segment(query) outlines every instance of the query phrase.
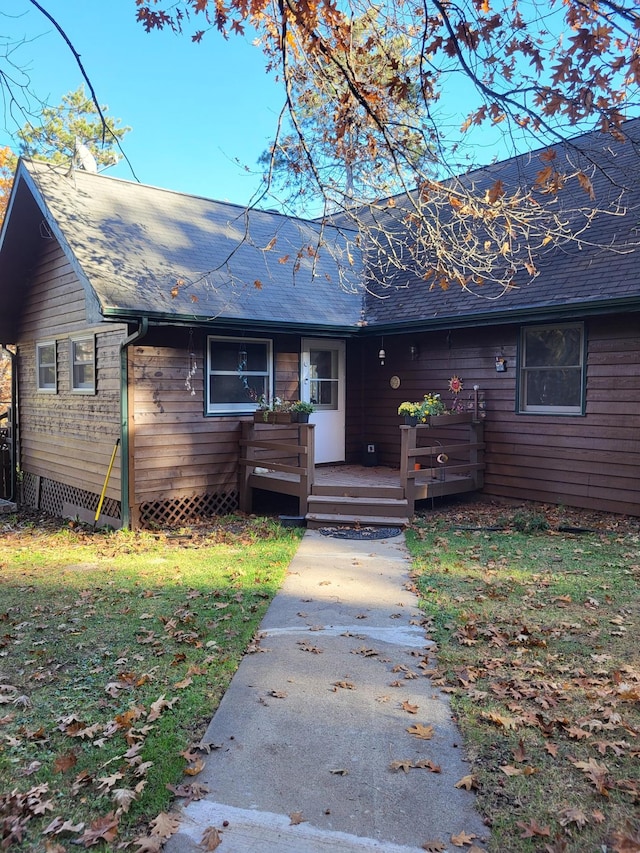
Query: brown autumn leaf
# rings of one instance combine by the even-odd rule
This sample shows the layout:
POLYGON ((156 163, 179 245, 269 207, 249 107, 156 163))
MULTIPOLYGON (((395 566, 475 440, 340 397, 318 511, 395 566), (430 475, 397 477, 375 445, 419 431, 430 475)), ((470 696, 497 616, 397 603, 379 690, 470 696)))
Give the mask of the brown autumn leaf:
POLYGON ((608 769, 605 764, 600 764, 592 758, 587 761, 578 761, 570 759, 575 767, 584 773, 595 788, 597 792, 604 796, 609 797, 609 790, 607 786, 608 769))
POLYGON ((424 759, 419 759, 414 762, 414 768, 427 769, 435 773, 441 773, 441 766, 426 758, 422 758, 424 759))
POLYGON ((482 712, 481 716, 498 726, 507 730, 515 730, 517 727, 517 722, 515 718, 500 714, 496 712, 482 712))
POLYGON ((204 830, 200 845, 201 848, 207 851, 214 851, 222 842, 222 838, 218 829, 213 826, 209 826, 204 830))
POLYGON ((151 834, 157 836, 163 839, 167 839, 178 830, 180 823, 180 818, 177 814, 161 812, 150 822, 151 834))
POLYGON ((523 831, 519 838, 531 838, 539 836, 542 837, 551 837, 550 826, 541 826, 534 818, 527 824, 519 820, 516 825, 523 831))
POLYGON ((95 845, 102 841, 109 843, 116 838, 118 829, 119 817, 113 812, 109 812, 108 814, 94 821, 84 832, 82 836, 78 839, 78 843, 82 844, 86 847, 95 845))
POLYGON ((193 679, 191 677, 187 677, 176 683, 172 686, 177 689, 184 689, 188 687, 193 683, 193 679))
POLYGON ((149 836, 141 836, 133 840, 133 844, 135 844, 138 849, 135 853, 160 853, 164 843, 162 837, 155 835, 149 836))
POLYGON ((110 775, 106 777, 102 777, 97 780, 98 788, 107 791, 114 787, 116 783, 124 777, 123 773, 117 771, 110 775))
POLYGON ((184 769, 184 773, 187 775, 192 776, 198 775, 204 768, 205 764, 204 760, 200 758, 195 761, 195 762, 184 769))
POLYGON ((432 738, 434 733, 434 727, 431 725, 415 724, 405 729, 408 733, 420 739, 428 740, 432 738))
POLYGON ((573 824, 579 829, 583 829, 589 822, 587 815, 578 807, 566 807, 559 812, 558 817, 560 824, 564 827, 573 824))
POLYGON ((355 690, 355 686, 353 682, 342 680, 343 681, 334 682, 332 686, 335 688, 333 692, 337 692, 337 688, 352 690, 355 690))
POLYGON ((59 816, 52 820, 50 824, 46 828, 42 830, 42 834, 45 835, 51 834, 58 835, 64 832, 77 833, 81 832, 84 828, 84 823, 73 824, 70 820, 64 820, 59 816))
POLYGON ((454 788, 463 788, 470 792, 473 789, 477 788, 477 783, 475 777, 471 774, 463 776, 459 781, 455 783, 454 788))
POLYGON ((127 813, 131 805, 137 798, 136 792, 132 790, 123 788, 111 790, 111 795, 117 806, 117 813, 127 813))
POLYGON ((473 833, 469 834, 463 830, 457 835, 452 835, 451 840, 452 844, 457 847, 462 847, 466 845, 470 845, 477 836, 473 833))
POLYGON ((163 693, 156 701, 151 704, 149 712, 147 716, 147 721, 152 722, 158 719, 164 710, 172 708, 174 704, 178 701, 178 696, 171 700, 166 700, 163 693))
POLYGON ((437 840, 429 840, 424 842, 420 847, 428 853, 443 853, 446 849, 446 844, 437 840))
POLYGON ((523 740, 520 739, 516 748, 513 752, 514 760, 519 763, 526 761, 527 757, 525 749, 523 740))
POLYGON ((402 770, 407 774, 414 766, 413 762, 407 758, 403 760, 395 760, 391 762, 389 766, 392 771, 396 772, 402 770))
POLYGON ((70 751, 62 755, 59 755, 55 760, 53 766, 53 771, 56 773, 60 773, 65 772, 74 767, 77 762, 77 757, 75 751, 70 751))
POLYGON ((195 782, 195 783, 174 785, 166 784, 167 789, 173 793, 177 797, 185 799, 184 807, 188 805, 193 801, 197 801, 203 798, 210 792, 210 788, 206 785, 195 782))
POLYGON ((511 777, 520 776, 527 776, 532 775, 540 771, 530 766, 516 767, 510 765, 500 766, 500 768, 504 774, 511 777))
POLYGON ((412 705, 408 700, 404 700, 401 704, 401 708, 405 711, 410 714, 417 714, 419 707, 418 705, 412 705))
POLYGON ((289 815, 290 819, 290 825, 298 825, 307 820, 303 816, 303 812, 294 812, 289 815))

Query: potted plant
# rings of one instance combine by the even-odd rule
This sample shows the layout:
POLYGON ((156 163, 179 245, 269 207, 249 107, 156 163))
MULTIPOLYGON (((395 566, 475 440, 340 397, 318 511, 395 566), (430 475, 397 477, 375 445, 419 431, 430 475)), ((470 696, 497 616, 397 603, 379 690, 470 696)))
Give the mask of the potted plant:
POLYGON ((292 406, 291 402, 282 400, 281 398, 276 396, 270 401, 263 395, 258 401, 258 407, 254 415, 254 422, 261 423, 292 423, 292 406))
POLYGON ((309 421, 309 416, 314 410, 313 404, 305 401, 297 400, 291 404, 291 412, 297 415, 297 421, 300 423, 305 423, 309 421))
POLYGON ((398 408, 398 414, 404 417, 404 421, 405 425, 416 426, 422 416, 421 407, 422 403, 405 401, 398 408))
POLYGON ((430 416, 433 416, 445 414, 447 410, 445 405, 438 394, 429 393, 425 395, 421 404, 420 405, 420 418, 422 423, 427 423, 430 416))

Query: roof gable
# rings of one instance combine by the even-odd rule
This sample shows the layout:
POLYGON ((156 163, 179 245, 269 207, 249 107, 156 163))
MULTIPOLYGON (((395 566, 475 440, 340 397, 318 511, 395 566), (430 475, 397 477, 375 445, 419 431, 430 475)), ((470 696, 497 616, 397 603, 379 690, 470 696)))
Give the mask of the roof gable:
POLYGON ((160 316, 178 321, 251 321, 256 324, 336 326, 357 326, 361 318, 362 296, 358 253, 349 245, 352 236, 339 229, 263 211, 244 208, 81 171, 64 172, 45 163, 24 162, 18 171, 41 201, 49 226, 78 271, 92 286, 105 316, 160 316))

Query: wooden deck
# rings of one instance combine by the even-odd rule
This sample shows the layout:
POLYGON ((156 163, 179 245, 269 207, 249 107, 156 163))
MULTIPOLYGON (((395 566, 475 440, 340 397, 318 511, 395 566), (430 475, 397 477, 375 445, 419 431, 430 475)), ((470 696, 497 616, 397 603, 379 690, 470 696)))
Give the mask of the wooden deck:
POLYGON ((299 513, 311 528, 334 524, 389 525, 407 526, 413 515, 417 501, 476 490, 481 487, 484 465, 481 460, 483 446, 481 439, 482 424, 470 418, 451 425, 469 424, 469 435, 466 441, 450 439, 447 443, 431 439, 430 427, 402 427, 401 465, 397 468, 340 464, 315 466, 313 462, 314 428, 312 424, 282 427, 279 439, 275 427, 267 431, 261 427, 256 431, 249 423, 245 427, 241 444, 247 453, 241 460, 240 509, 251 512, 253 490, 258 489, 296 496, 299 501, 299 513))

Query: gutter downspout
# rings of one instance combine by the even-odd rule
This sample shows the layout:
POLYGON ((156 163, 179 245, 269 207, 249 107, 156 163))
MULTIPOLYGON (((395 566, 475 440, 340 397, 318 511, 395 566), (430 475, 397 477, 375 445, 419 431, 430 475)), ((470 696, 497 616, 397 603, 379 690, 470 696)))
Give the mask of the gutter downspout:
POLYGON ((137 330, 124 339, 120 346, 120 390, 121 412, 121 512, 122 528, 130 528, 129 493, 129 465, 130 461, 129 420, 128 347, 132 344, 136 343, 146 336, 149 326, 148 317, 140 317, 137 330))
POLYGON ((5 344, 0 344, 2 351, 8 354, 11 362, 11 413, 12 417, 11 434, 11 494, 9 500, 16 503, 16 497, 17 455, 18 441, 17 443, 18 425, 17 415, 18 411, 18 401, 17 394, 18 390, 17 375, 17 354, 12 352, 5 344))

